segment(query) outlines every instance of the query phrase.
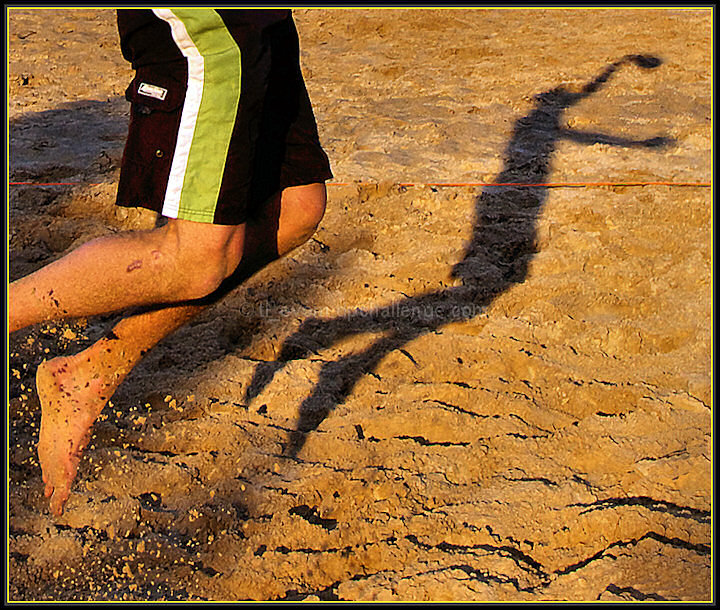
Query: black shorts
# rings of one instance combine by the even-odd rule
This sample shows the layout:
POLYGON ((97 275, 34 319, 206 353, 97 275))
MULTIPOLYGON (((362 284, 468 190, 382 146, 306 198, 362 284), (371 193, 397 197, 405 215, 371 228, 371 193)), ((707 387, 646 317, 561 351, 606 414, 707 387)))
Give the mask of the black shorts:
POLYGON ((287 187, 326 181, 332 177, 328 159, 320 144, 316 123, 300 69, 298 36, 290 12, 267 10, 156 9, 152 10, 118 10, 118 22, 124 56, 132 62, 137 74, 125 93, 131 104, 131 119, 122 162, 117 198, 117 205, 148 208, 168 217, 232 226, 247 221, 273 194, 287 187))

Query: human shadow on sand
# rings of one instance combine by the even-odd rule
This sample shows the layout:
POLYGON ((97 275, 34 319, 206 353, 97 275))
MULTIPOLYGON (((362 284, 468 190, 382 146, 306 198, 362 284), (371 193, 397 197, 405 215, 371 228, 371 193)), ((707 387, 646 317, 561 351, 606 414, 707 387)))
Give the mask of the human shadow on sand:
POLYGON ((10 182, 55 183, 71 180, 73 184, 89 181, 112 181, 116 179, 110 170, 115 168, 120 159, 127 129, 128 104, 123 96, 114 96, 106 101, 92 100, 81 100, 59 104, 57 108, 35 112, 28 112, 13 118, 8 124, 9 174, 10 182))
POLYGON ((386 355, 417 338, 447 324, 470 320, 513 285, 521 283, 526 279, 530 262, 536 251, 536 225, 548 192, 547 182, 551 169, 551 159, 559 140, 569 140, 590 145, 597 143, 626 147, 659 148, 672 143, 669 138, 660 137, 638 140, 569 129, 563 125, 564 111, 597 92, 620 67, 632 65, 645 69, 654 69, 661 64, 660 58, 644 55, 628 55, 608 66, 597 76, 575 92, 561 86, 537 95, 532 112, 517 120, 504 156, 504 166, 491 185, 483 189, 476 202, 473 234, 461 260, 453 267, 453 276, 461 281, 460 285, 403 299, 388 306, 330 318, 313 317, 303 322, 299 329, 284 341, 276 360, 258 364, 244 399, 249 402, 259 395, 283 366, 290 361, 314 355, 351 335, 376 332, 384 334, 365 349, 323 364, 313 391, 300 405, 297 424, 283 450, 287 457, 296 457, 303 446, 308 434, 315 430, 334 408, 345 401, 361 377, 372 372, 386 355))

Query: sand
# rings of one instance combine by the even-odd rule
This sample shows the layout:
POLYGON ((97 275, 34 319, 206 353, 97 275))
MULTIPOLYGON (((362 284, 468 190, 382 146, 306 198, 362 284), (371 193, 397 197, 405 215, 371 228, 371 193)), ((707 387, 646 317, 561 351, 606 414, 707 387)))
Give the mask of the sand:
MULTIPOLYGON (((41 325, 12 335, 9 348, 9 600, 393 600, 398 601, 711 600, 712 338, 712 189, 711 56, 712 8, 691 10, 296 10, 304 72, 334 173, 327 215, 310 243, 267 268, 153 350, 120 388, 94 429, 63 517, 49 515, 35 451, 40 420, 33 375, 41 360, 78 351, 102 334, 118 315, 41 325), (614 63, 627 55, 647 54, 661 60, 656 67, 614 63), (587 186, 491 187, 478 183, 583 183, 587 186), (582 88, 608 70, 607 79, 582 96, 582 88)), ((9 14, 9 129, 11 182, 75 183, 63 186, 10 185, 9 275, 19 278, 95 236, 153 225, 149 214, 113 206, 129 108, 123 93, 133 74, 119 51, 113 10, 12 10, 9 14)))

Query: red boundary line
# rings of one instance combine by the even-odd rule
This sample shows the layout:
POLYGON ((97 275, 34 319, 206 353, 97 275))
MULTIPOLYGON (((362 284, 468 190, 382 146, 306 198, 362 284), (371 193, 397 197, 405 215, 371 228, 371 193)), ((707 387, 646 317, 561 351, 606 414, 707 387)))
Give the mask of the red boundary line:
MULTIPOLYGON (((464 183, 394 183, 395 186, 404 187, 515 187, 519 188, 526 187, 539 187, 552 188, 606 186, 626 187, 647 186, 699 187, 711 187, 713 183, 695 182, 682 182, 654 181, 644 182, 568 182, 544 183, 517 183, 513 182, 501 183, 470 182, 464 183)), ((40 187, 49 186, 99 186, 108 183, 59 182, 40 183, 36 182, 9 182, 8 186, 36 186, 40 187)), ((327 186, 377 185, 381 183, 371 182, 329 182, 327 186)))
POLYGON ((399 184, 399 186, 434 186, 439 187, 450 186, 454 187, 471 186, 494 187, 546 187, 550 188, 571 187, 606 186, 678 186, 710 187, 713 183, 677 182, 658 181, 652 182, 643 182, 568 182, 546 183, 515 183, 511 182, 507 183, 428 183, 419 185, 411 184, 399 184))

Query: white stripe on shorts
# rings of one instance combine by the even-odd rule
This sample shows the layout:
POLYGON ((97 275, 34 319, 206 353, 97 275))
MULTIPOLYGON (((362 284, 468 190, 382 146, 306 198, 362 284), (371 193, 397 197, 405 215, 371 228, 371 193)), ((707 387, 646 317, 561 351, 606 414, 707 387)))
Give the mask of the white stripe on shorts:
POLYGON ((177 142, 171 168, 161 215, 177 219, 190 150, 192 144, 203 92, 204 80, 204 59, 190 37, 183 22, 170 9, 152 9, 155 15, 170 25, 172 36, 183 55, 187 58, 188 66, 188 84, 179 127, 177 142))

